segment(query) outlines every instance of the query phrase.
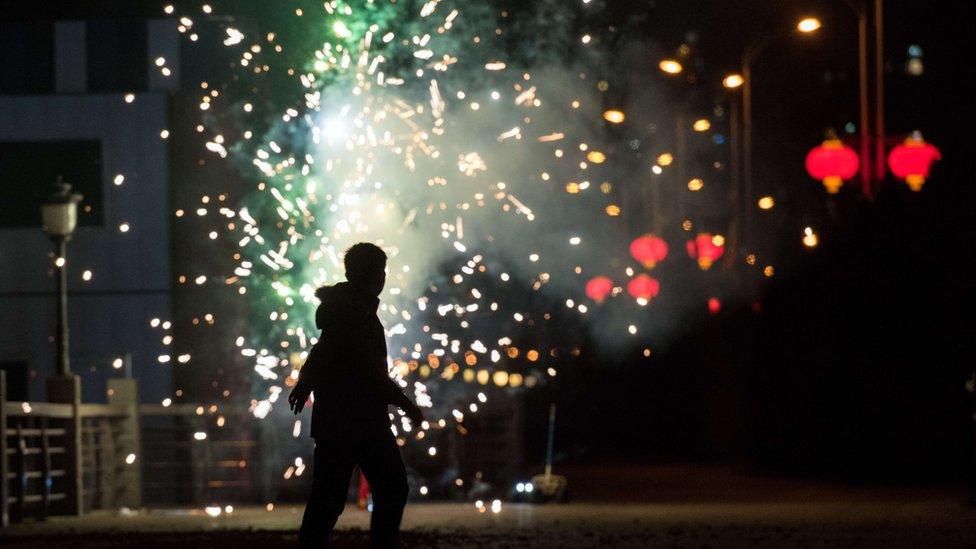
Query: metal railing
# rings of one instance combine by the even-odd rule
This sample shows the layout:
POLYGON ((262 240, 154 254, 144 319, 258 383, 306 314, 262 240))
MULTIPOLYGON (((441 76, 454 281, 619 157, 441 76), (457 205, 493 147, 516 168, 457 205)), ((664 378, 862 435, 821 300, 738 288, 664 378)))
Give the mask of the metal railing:
POLYGON ((5 498, 5 515, 9 514, 12 519, 19 520, 29 515, 45 516, 51 513, 52 505, 57 505, 66 500, 66 438, 68 431, 66 423, 72 416, 72 406, 67 404, 40 403, 35 405, 12 402, 5 405, 5 437, 8 443, 3 445, 6 464, 4 468, 5 498))
POLYGON ((256 501, 261 498, 264 487, 257 473, 261 457, 258 441, 254 437, 254 424, 243 419, 252 418, 245 407, 207 407, 190 404, 174 404, 169 406, 142 404, 139 408, 142 429, 144 462, 143 466, 145 499, 155 504, 178 504, 223 501, 256 501))
POLYGON ((198 503, 217 501, 255 501, 263 497, 266 487, 260 475, 261 450, 248 423, 240 419, 249 415, 246 407, 206 407, 188 404, 160 405, 138 404, 136 380, 124 378, 107 380, 108 404, 80 403, 80 379, 75 375, 48 381, 49 402, 6 402, 4 373, 0 371, 0 510, 1 526, 28 517, 81 514, 90 510, 141 506, 144 500, 155 505, 198 503))

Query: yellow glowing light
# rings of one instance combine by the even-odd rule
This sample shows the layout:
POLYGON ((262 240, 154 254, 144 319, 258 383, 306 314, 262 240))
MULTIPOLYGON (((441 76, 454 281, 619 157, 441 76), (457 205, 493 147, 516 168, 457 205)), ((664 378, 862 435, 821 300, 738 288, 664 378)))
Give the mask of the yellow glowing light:
POLYGON ((689 190, 694 192, 698 191, 702 189, 704 185, 703 181, 699 178, 694 178, 689 181, 687 186, 689 190))
POLYGON ((705 132, 711 128, 711 124, 709 120, 702 118, 704 119, 699 119, 694 122, 692 127, 694 131, 699 132, 705 132))
POLYGON ((673 59, 665 59, 660 62, 659 65, 660 70, 668 74, 675 75, 681 73, 683 69, 682 65, 677 61, 673 59))
POLYGON ((816 18, 812 17, 808 17, 803 19, 799 21, 796 28, 801 32, 806 33, 810 33, 820 29, 822 25, 820 20, 816 18))
POLYGON ((477 372, 476 376, 478 384, 485 385, 488 383, 490 375, 488 370, 481 369, 477 372))
POLYGON ((673 162, 673 157, 671 153, 663 153, 657 157, 657 164, 661 166, 670 166, 673 162))
POLYGON ((725 242, 725 240, 724 236, 717 234, 713 236, 712 240, 712 244, 715 246, 719 247, 724 246, 725 242))
POLYGON ((769 210, 775 206, 775 202, 773 196, 762 196, 758 201, 758 207, 763 210, 769 210))
POLYGON ((509 375, 507 371, 500 370, 493 373, 492 379, 496 386, 501 387, 507 385, 509 380, 509 375))
POLYGON ((570 182, 566 184, 566 192, 572 194, 578 194, 580 191, 580 187, 579 183, 575 182, 570 182))
POLYGON ((615 124, 619 124, 625 121, 625 114, 619 110, 612 109, 604 112, 603 117, 606 121, 615 124))
POLYGON ((767 277, 772 277, 774 274, 774 267, 771 265, 767 265, 763 270, 763 274, 767 277))
POLYGON ((595 164, 599 164, 603 163, 606 159, 605 154, 599 151, 590 151, 587 155, 587 160, 595 164))
POLYGON ((613 217, 619 216, 621 212, 620 207, 614 204, 609 204, 605 209, 606 215, 613 217))
POLYGON ((731 89, 738 88, 744 83, 744 79, 742 75, 735 73, 727 75, 722 82, 724 87, 731 89))
POLYGON ((819 243, 819 239, 817 235, 810 226, 804 229, 804 235, 802 240, 804 245, 810 248, 816 247, 819 243))

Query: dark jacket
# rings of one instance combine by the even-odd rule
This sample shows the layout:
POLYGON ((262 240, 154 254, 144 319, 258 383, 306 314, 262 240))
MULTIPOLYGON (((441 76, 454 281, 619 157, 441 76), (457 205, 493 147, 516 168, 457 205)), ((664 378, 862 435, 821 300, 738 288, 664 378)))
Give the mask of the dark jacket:
POLYGON ((322 301, 316 312, 316 326, 322 330, 321 337, 311 350, 300 372, 298 384, 314 392, 314 403, 312 407, 312 436, 317 437, 337 432, 359 431, 377 427, 390 429, 388 405, 392 404, 402 408, 409 406, 410 402, 395 382, 388 376, 387 353, 384 329, 376 313, 379 302, 378 298, 361 294, 348 282, 333 285, 319 288, 315 295, 322 301))

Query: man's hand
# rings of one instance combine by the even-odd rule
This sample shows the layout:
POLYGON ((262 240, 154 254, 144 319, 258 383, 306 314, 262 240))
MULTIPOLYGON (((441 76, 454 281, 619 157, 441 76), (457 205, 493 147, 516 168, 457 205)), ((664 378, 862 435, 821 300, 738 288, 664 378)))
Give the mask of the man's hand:
POLYGON ((302 412, 311 392, 307 387, 300 383, 292 389, 289 395, 288 400, 290 407, 296 415, 302 412))
POLYGON ((418 426, 424 421, 424 416, 422 410, 415 404, 411 403, 404 411, 409 419, 413 425, 418 426))

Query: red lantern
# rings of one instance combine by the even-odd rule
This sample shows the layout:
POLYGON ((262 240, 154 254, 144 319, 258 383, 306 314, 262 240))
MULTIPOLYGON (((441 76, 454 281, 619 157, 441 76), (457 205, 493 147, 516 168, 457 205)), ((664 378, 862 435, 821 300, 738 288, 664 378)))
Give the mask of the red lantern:
POLYGON ((894 175, 905 180, 912 191, 920 191, 925 181, 929 176, 932 163, 937 160, 941 159, 941 154, 935 146, 925 142, 920 133, 915 132, 903 143, 893 148, 888 157, 888 165, 894 175))
POLYGON ((721 309, 721 302, 717 297, 709 298, 707 303, 709 311, 713 315, 718 313, 721 309))
POLYGON ((585 286, 585 292, 588 297, 598 303, 602 303, 607 296, 613 290, 613 283, 611 279, 605 276, 596 276, 588 281, 585 286))
POLYGON ((645 234, 633 240, 630 245, 629 250, 633 258, 649 269, 653 268, 658 262, 663 260, 668 255, 668 245, 664 240, 652 234, 645 234))
POLYGON ((702 270, 707 270, 711 267, 715 260, 719 259, 724 253, 724 238, 720 235, 712 235, 708 233, 699 233, 694 240, 687 241, 687 251, 690 257, 697 260, 699 265, 702 270))
POLYGON ((658 295, 660 290, 660 285, 658 281, 646 274, 640 274, 632 279, 627 285, 627 290, 630 295, 636 299, 645 301, 649 301, 654 297, 658 295))
POLYGON ((815 179, 821 180, 830 194, 837 194, 845 179, 849 179, 858 173, 859 165, 859 159, 857 153, 851 148, 845 145, 839 139, 827 139, 821 145, 814 148, 807 155, 805 165, 809 175, 815 179))

